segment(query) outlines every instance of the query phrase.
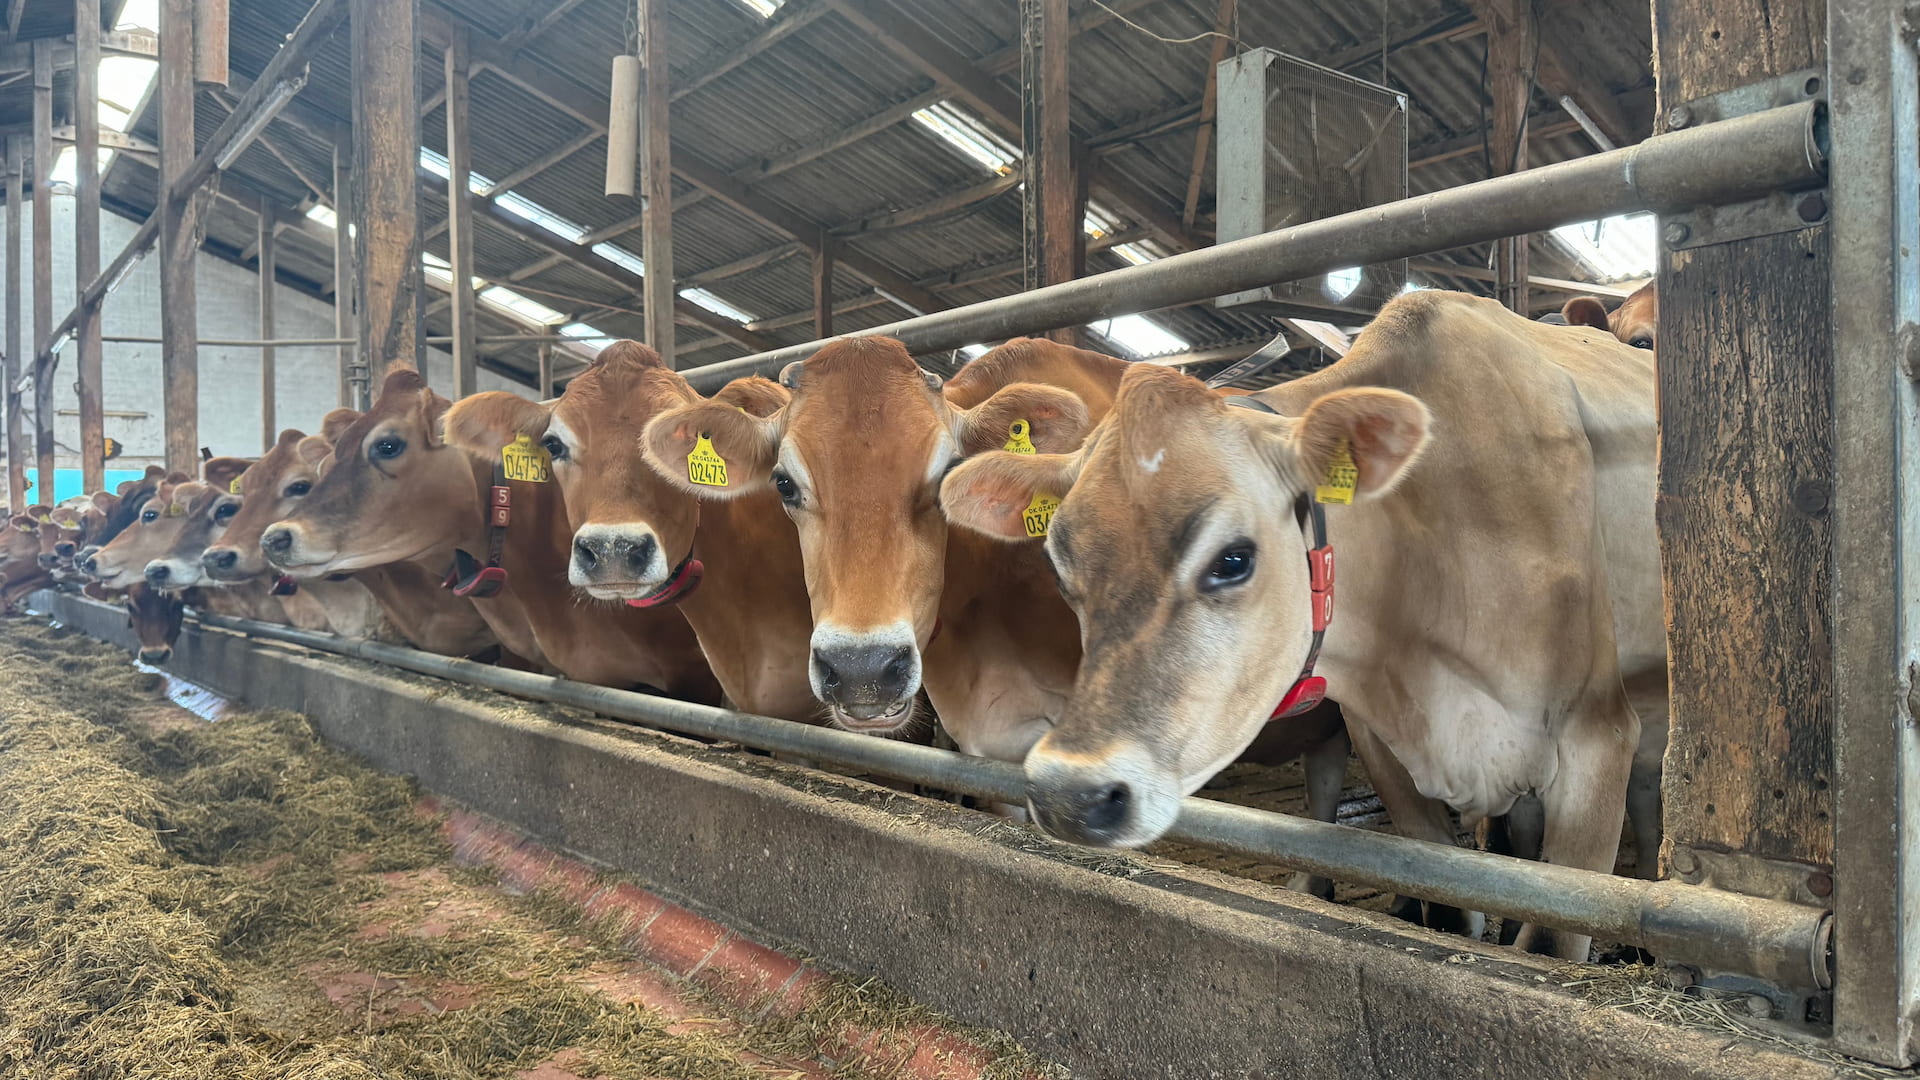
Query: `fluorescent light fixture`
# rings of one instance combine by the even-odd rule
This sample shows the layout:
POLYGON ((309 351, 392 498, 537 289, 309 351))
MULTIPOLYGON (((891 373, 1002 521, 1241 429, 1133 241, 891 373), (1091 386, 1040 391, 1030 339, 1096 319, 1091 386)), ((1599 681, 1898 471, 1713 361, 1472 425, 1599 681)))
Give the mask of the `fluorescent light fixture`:
POLYGON ((1641 213, 1629 215, 1619 215, 1595 221, 1565 226, 1551 230, 1554 241, 1571 254, 1602 283, 1650 277, 1656 270, 1656 220, 1653 214, 1641 213))
POLYGON ((1136 358, 1158 356, 1186 350, 1188 343, 1141 315, 1136 314, 1116 318, 1091 327, 1136 358))
POLYGON ((1332 271, 1326 275, 1323 288, 1327 295, 1335 301, 1344 301, 1354 293, 1363 281, 1364 275, 1362 268, 1350 267, 1332 271))
POLYGON ((591 249, 594 254, 637 275, 645 276, 645 262, 638 256, 609 242, 602 242, 594 245, 591 249))
POLYGON ((482 288, 478 294, 478 298, 528 324, 540 327, 545 327, 563 320, 564 314, 513 290, 500 286, 482 288))
POLYGON ((785 0, 738 0, 742 5, 751 10, 763 18, 769 18, 784 5, 785 0))
POLYGON ((1128 243, 1118 245, 1108 250, 1113 254, 1131 265, 1142 265, 1156 260, 1162 256, 1150 250, 1144 243, 1128 243))
POLYGON ((679 295, 692 302, 714 313, 744 324, 755 321, 756 317, 729 303, 708 290, 701 288, 682 290, 679 295))
MULTIPOLYGON (((494 201, 497 206, 543 229, 572 243, 581 243, 588 230, 583 226, 564 218, 516 193, 509 191, 496 197, 494 201)), ((472 175, 476 183, 482 183, 476 173, 472 175)), ((487 181, 482 185, 490 188, 491 182, 487 181)))
POLYGON ((307 77, 303 74, 276 83, 254 114, 216 157, 215 163, 217 170, 226 171, 265 129, 278 114, 306 85, 307 77))
MULTIPOLYGON (((450 161, 443 155, 422 146, 419 156, 420 165, 443 179, 450 179, 451 171, 450 161)), ((494 185, 492 180, 470 169, 468 185, 472 193, 483 194, 494 185)))
POLYGON ((129 260, 118 274, 107 283, 103 297, 110 295, 119 288, 146 256, 146 249, 139 254, 129 260))
POLYGON ((962 154, 998 175, 1008 175, 1020 157, 1019 150, 986 127, 981 121, 951 102, 941 102, 913 113, 913 119, 962 154))

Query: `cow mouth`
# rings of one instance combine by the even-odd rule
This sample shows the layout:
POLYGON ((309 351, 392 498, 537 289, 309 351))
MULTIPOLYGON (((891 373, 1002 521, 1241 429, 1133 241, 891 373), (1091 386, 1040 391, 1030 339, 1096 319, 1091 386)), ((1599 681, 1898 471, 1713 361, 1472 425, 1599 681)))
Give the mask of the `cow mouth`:
POLYGON ((850 714, 841 705, 829 704, 828 710, 833 726, 849 731, 862 734, 889 735, 905 729, 915 717, 915 699, 908 698, 895 704, 885 711, 871 716, 857 717, 850 714))
POLYGON ((582 588, 591 598, 602 600, 621 601, 644 596, 658 587, 660 583, 646 583, 635 581, 597 581, 582 588))

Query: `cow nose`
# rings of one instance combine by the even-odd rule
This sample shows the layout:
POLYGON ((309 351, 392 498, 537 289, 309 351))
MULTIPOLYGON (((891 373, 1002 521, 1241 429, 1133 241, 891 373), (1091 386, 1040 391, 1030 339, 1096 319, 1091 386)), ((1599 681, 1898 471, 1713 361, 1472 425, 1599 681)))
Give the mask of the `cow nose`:
POLYGON ((163 589, 167 587, 170 582, 171 576, 170 568, 164 564, 154 563, 145 568, 145 578, 153 587, 163 589))
POLYGON ((55 554, 60 557, 64 558, 73 555, 75 550, 75 546, 73 542, 65 542, 63 541, 55 544, 55 554))
POLYGON ((79 568, 87 574, 98 576, 97 549, 90 549, 81 554, 78 559, 79 568))
POLYGON ((573 558, 576 569, 588 580, 612 578, 629 581, 642 580, 651 567, 656 551, 656 539, 650 534, 632 535, 617 533, 597 533, 593 535, 577 537, 574 543, 573 558))
POLYGON ((261 545, 263 552, 270 558, 282 557, 289 553, 294 543, 291 529, 279 524, 268 529, 262 536, 261 545))
POLYGON ((574 552, 573 557, 576 564, 584 571, 591 574, 597 571, 599 557, 596 548, 598 544, 585 539, 577 539, 574 544, 574 552))
POLYGON ((238 551, 232 548, 212 548, 203 553, 202 564, 208 571, 216 573, 231 571, 237 565, 238 551))
POLYGON ((914 653, 911 646, 894 643, 813 649, 812 659, 817 685, 828 703, 837 706, 854 720, 870 720, 895 714, 913 693, 914 653))
POLYGON ((142 648, 139 652, 139 657, 142 662, 153 664, 161 664, 170 659, 172 652, 171 647, 162 646, 153 648, 142 648))

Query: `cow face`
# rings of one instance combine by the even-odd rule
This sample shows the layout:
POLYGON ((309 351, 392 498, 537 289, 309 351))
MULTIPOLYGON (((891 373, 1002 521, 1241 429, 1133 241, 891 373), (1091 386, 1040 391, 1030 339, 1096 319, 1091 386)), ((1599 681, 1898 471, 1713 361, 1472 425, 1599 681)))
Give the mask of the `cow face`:
POLYGON ((792 395, 786 407, 763 418, 717 402, 680 407, 650 422, 644 435, 648 459, 662 476, 695 494, 721 498, 772 486, 796 526, 814 620, 809 681, 838 724, 857 730, 892 732, 907 722, 920 681, 921 653, 934 631, 944 580, 947 525, 936 500, 941 477, 966 454, 1005 444, 1012 419, 1027 419, 1036 448, 1059 449, 1076 445, 1087 429, 1085 405, 1068 391, 1031 384, 1007 386, 972 410, 956 408, 942 396, 939 379, 920 370, 900 342, 883 337, 836 340, 782 373, 780 382, 792 395), (725 464, 712 469, 707 453, 725 464))
POLYGON ((374 407, 342 430, 334 444, 331 464, 284 519, 263 530, 260 547, 271 564, 295 578, 311 578, 387 565, 452 548, 481 522, 472 467, 465 455, 445 445, 439 428, 449 403, 431 390, 417 372, 403 367, 388 374, 374 407))
POLYGON ((331 446, 317 437, 310 437, 293 428, 283 431, 273 448, 238 477, 239 498, 223 527, 201 556, 201 569, 211 584, 231 585, 249 581, 267 573, 271 569, 261 548, 261 537, 267 528, 289 516, 310 491, 319 478, 318 462, 331 454, 331 446))
POLYGON ((138 655, 141 661, 151 664, 162 664, 171 658, 172 649, 182 629, 184 604, 179 596, 163 592, 137 581, 127 589, 124 600, 129 617, 129 625, 134 631, 139 644, 138 655))
POLYGON ((1563 305, 1562 314, 1570 325, 1584 325, 1610 333, 1633 347, 1650 350, 1655 348, 1658 325, 1658 296, 1655 281, 1649 281, 1633 293, 1610 315, 1598 299, 1591 297, 1575 297, 1563 305))
POLYGON ((193 497, 206 489, 204 484, 187 481, 183 475, 176 473, 158 487, 150 499, 143 502, 135 520, 109 542, 84 558, 81 568, 109 589, 121 589, 143 580, 147 564, 170 550, 186 524, 187 508, 193 497))
POLYGON ((178 590, 194 587, 204 582, 203 555, 210 542, 224 531, 242 506, 242 497, 234 492, 235 481, 253 463, 245 459, 224 457, 209 460, 203 468, 204 482, 198 484, 187 499, 181 527, 169 547, 145 566, 144 575, 150 586, 163 590, 178 590))
POLYGON ((1294 509, 1344 444, 1358 466, 1357 496, 1366 499, 1388 489, 1417 454, 1426 437, 1427 409, 1405 393, 1375 389, 1342 390, 1323 396, 1296 419, 1229 407, 1197 381, 1165 368, 1137 364, 1123 378, 1115 408, 1078 453, 1072 455, 991 453, 959 466, 943 482, 941 501, 951 521, 1009 540, 1027 537, 1026 518, 1036 499, 1058 498, 1044 541, 1063 593, 1079 617, 1085 651, 1071 702, 1055 727, 1036 744, 1025 760, 1032 810, 1045 830, 1066 840, 1109 846, 1134 846, 1154 840, 1174 822, 1180 801, 1250 744, 1303 666, 1312 633, 1306 533, 1294 509))

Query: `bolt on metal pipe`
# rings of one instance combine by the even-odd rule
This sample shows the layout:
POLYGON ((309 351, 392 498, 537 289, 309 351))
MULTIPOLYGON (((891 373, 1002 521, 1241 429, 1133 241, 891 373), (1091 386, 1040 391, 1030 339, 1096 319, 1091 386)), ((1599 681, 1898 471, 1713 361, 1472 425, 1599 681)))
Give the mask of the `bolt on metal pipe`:
MULTIPOLYGON (((1804 102, 1649 138, 1638 145, 1401 200, 1035 290, 878 326, 860 334, 899 337, 913 353, 929 353, 1126 315, 1311 277, 1344 267, 1389 261, 1618 214, 1648 211, 1671 213, 1816 186, 1825 179, 1823 104, 1804 102)), ((734 379, 751 374, 771 375, 786 364, 813 354, 824 342, 816 341, 682 371, 696 388, 708 394, 734 379)))
MULTIPOLYGON (((1450 847, 1188 797, 1168 838, 1247 855, 1337 879, 1642 947, 1665 959, 1753 976, 1779 986, 1813 990, 1831 985, 1824 909, 1669 881, 1651 882, 1450 847)), ((352 657, 521 697, 579 708, 631 722, 798 756, 1016 805, 1026 802, 1025 776, 1019 766, 946 751, 446 657, 399 646, 201 612, 203 625, 352 657)))

